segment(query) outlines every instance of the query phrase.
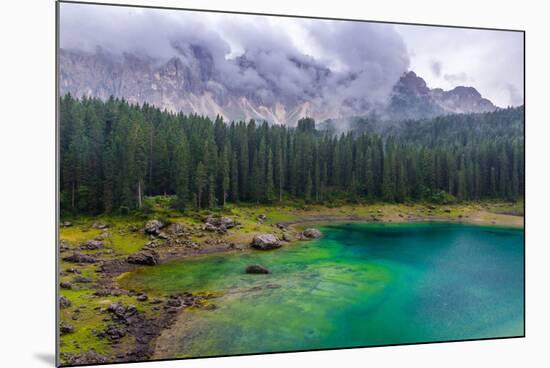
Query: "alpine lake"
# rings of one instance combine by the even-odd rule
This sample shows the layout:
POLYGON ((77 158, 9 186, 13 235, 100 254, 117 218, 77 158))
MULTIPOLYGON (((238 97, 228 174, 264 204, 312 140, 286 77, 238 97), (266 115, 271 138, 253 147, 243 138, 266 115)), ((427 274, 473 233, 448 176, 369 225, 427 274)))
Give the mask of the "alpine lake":
POLYGON ((209 255, 165 263, 154 267, 143 267, 121 276, 118 282, 128 289, 135 287, 148 292, 168 294, 188 291, 194 293, 215 293, 214 308, 185 310, 172 327, 157 339, 156 358, 199 357, 429 342, 520 336, 524 335, 524 230, 516 228, 445 223, 420 222, 395 224, 359 223, 337 223, 317 226, 324 236, 314 241, 300 242, 271 251, 248 251, 209 255), (270 270, 270 274, 247 274, 243 271, 251 264, 259 264, 270 270))

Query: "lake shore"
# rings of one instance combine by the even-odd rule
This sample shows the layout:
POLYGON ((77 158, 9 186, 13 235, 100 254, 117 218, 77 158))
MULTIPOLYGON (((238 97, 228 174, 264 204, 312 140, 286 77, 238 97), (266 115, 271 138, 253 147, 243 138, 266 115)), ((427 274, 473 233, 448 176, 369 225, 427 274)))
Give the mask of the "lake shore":
POLYGON ((94 263, 61 261, 60 270, 61 294, 72 305, 61 310, 61 321, 72 326, 73 331, 63 334, 61 349, 65 362, 113 362, 131 359, 150 359, 160 356, 155 351, 156 342, 172 325, 187 308, 209 308, 211 295, 164 295, 150 291, 124 289, 120 282, 126 273, 145 266, 127 263, 128 256, 144 251, 152 251, 158 255, 158 264, 204 255, 250 251, 250 242, 255 234, 270 233, 284 240, 283 244, 299 244, 302 238, 301 233, 306 227, 338 222, 360 222, 393 223, 441 221, 492 226, 524 227, 524 219, 517 206, 504 203, 476 203, 456 205, 441 205, 421 204, 399 205, 387 204, 328 206, 250 206, 232 207, 219 213, 196 213, 191 216, 182 216, 177 214, 153 213, 147 218, 167 218, 171 224, 179 224, 183 230, 180 234, 144 234, 142 229, 146 220, 102 216, 91 218, 81 218, 66 222, 60 231, 61 245, 61 258, 76 252, 94 257, 94 263), (233 219, 239 224, 225 231, 205 230, 205 219, 214 216, 225 216, 233 219), (118 304, 125 308, 134 307, 140 320, 123 328, 112 306, 118 304), (95 239, 101 239, 101 247, 92 250, 85 246, 95 239))

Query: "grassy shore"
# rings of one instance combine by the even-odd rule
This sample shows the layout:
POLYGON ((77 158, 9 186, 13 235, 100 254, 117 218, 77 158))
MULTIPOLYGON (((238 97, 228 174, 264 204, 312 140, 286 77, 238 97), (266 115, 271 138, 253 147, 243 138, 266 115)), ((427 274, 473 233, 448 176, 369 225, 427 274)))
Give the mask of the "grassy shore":
MULTIPOLYGON (((105 358, 107 362, 146 358, 152 354, 146 347, 153 344, 153 339, 170 320, 166 318, 166 308, 159 308, 169 302, 170 296, 150 292, 145 299, 139 290, 124 290, 117 282, 123 273, 138 267, 126 263, 127 256, 144 248, 154 250, 163 262, 169 260, 216 252, 237 252, 249 249, 249 243, 255 234, 270 233, 293 242, 299 238, 299 233, 306 227, 327 222, 371 221, 380 222, 441 221, 487 225, 519 227, 524 227, 523 203, 481 202, 446 205, 418 204, 342 204, 333 206, 317 205, 232 205, 218 211, 194 211, 184 214, 169 209, 166 199, 158 198, 147 215, 80 217, 63 219, 60 231, 61 258, 76 252, 97 258, 95 263, 78 263, 61 260, 59 265, 61 289, 60 294, 71 304, 61 309, 60 316, 63 325, 71 327, 61 337, 62 362, 69 363, 105 358), (141 317, 140 321, 150 329, 151 339, 144 339, 135 328, 122 325, 108 308, 117 303, 124 306, 135 306, 135 313, 141 317), (147 235, 142 230, 148 219, 162 219, 165 223, 178 224, 186 231, 182 236, 164 239, 147 235), (204 230, 204 220, 210 216, 224 216, 237 220, 240 224, 224 233, 204 230), (98 249, 87 249, 82 245, 93 239, 100 239, 103 246, 98 249), (98 353, 91 357, 84 357, 81 353, 91 351, 98 353), (137 353, 133 350, 139 344, 144 345, 137 353), (132 355, 127 355, 127 351, 133 351, 132 355)), ((199 308, 208 307, 208 296, 198 295, 187 308, 199 308)))

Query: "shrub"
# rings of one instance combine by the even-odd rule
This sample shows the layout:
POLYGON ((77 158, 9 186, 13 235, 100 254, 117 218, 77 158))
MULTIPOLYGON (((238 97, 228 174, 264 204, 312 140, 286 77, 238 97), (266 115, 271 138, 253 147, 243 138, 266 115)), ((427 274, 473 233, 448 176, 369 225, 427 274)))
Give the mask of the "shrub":
POLYGON ((456 203, 457 200, 456 197, 444 191, 440 191, 433 194, 430 199, 432 203, 433 202, 439 204, 451 204, 456 203))

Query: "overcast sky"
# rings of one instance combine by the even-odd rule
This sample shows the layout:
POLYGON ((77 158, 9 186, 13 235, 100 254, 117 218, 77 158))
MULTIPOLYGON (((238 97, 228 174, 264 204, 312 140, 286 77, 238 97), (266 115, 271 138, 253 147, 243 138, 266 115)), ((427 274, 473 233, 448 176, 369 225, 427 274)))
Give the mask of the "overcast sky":
POLYGON ((62 48, 75 48, 92 51, 98 46, 115 54, 128 51, 142 53, 162 60, 175 56, 182 57, 182 49, 174 46, 186 44, 200 44, 206 46, 213 54, 216 66, 227 78, 229 83, 245 84, 257 88, 260 82, 258 75, 237 74, 232 63, 226 62, 245 52, 255 64, 261 77, 275 82, 290 93, 299 93, 303 85, 314 84, 312 73, 306 74, 287 61, 289 57, 332 69, 335 87, 340 76, 352 74, 358 77, 339 94, 342 99, 361 92, 374 101, 383 101, 401 74, 410 69, 425 79, 429 87, 452 88, 458 85, 472 86, 498 106, 519 105, 523 103, 523 34, 518 32, 495 31, 321 20, 166 10, 60 3, 60 44, 62 48))

